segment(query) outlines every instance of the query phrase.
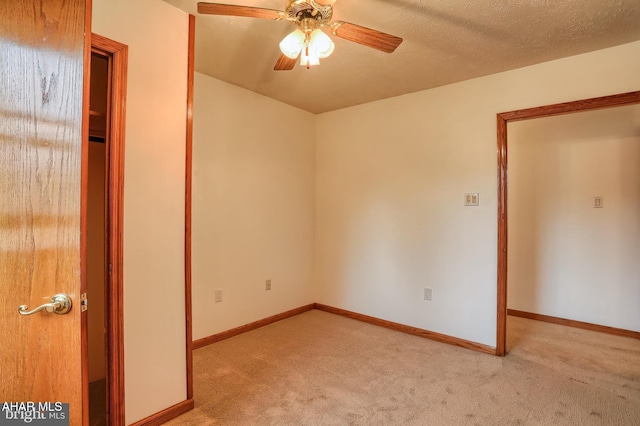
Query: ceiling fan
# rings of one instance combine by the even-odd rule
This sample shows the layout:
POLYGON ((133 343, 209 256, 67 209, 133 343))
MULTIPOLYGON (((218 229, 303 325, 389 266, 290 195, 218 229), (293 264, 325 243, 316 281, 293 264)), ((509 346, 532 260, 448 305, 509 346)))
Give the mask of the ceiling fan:
POLYGON ((298 27, 281 41, 280 48, 282 53, 273 70, 293 70, 299 56, 300 64, 309 68, 313 65, 318 65, 320 59, 328 57, 334 51, 334 44, 330 37, 320 29, 326 28, 335 36, 391 54, 403 42, 402 38, 348 22, 340 21, 332 21, 333 13, 333 4, 337 0, 286 0, 286 6, 284 11, 255 7, 202 2, 198 2, 198 12, 204 14, 234 16, 276 20, 288 20, 298 27))

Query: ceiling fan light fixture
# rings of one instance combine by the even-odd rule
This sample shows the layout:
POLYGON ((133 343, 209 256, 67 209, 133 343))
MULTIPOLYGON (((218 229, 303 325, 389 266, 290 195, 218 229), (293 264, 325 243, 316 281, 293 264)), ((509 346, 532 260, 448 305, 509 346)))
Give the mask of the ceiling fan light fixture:
POLYGON ((313 65, 318 65, 320 59, 330 56, 334 50, 335 46, 331 38, 319 28, 324 28, 336 37, 363 45, 387 53, 392 53, 402 43, 403 38, 344 21, 333 21, 333 5, 336 0, 285 0, 285 10, 278 10, 259 7, 202 2, 198 2, 198 12, 207 15, 234 16, 281 21, 285 20, 297 26, 296 30, 286 36, 280 43, 281 54, 274 67, 274 71, 289 71, 294 69, 298 56, 302 65, 308 68, 313 65))
POLYGON ((309 68, 310 66, 314 66, 319 65, 320 61, 318 60, 320 59, 308 46, 304 46, 306 47, 302 49, 300 56, 300 65, 309 68))
POLYGON ((305 34, 301 30, 297 29, 296 30, 287 35, 279 44, 281 52, 286 56, 292 59, 296 59, 300 53, 302 49, 305 44, 305 34))
POLYGON ((315 29, 311 33, 309 41, 309 49, 314 52, 314 56, 316 56, 319 58, 326 58, 332 54, 335 48, 335 44, 334 43, 329 36, 319 29, 315 29))
POLYGON ((316 3, 322 6, 331 6, 337 1, 335 0, 315 0, 315 4, 316 3))

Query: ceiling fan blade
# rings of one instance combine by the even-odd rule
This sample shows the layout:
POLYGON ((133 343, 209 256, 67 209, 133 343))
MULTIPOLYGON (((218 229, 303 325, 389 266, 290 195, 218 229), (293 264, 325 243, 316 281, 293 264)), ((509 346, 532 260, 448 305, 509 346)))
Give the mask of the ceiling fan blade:
POLYGON ((364 45, 387 53, 391 53, 403 42, 402 38, 351 23, 340 21, 335 21, 331 27, 332 33, 338 37, 364 45))
POLYGON ((274 70, 279 71, 292 70, 295 66, 297 62, 297 58, 293 59, 290 58, 283 54, 281 54, 281 55, 276 63, 274 67, 274 70))
POLYGON ((247 17, 265 19, 279 20, 284 19, 285 13, 278 10, 254 7, 233 5, 214 3, 198 2, 198 13, 205 14, 247 17))

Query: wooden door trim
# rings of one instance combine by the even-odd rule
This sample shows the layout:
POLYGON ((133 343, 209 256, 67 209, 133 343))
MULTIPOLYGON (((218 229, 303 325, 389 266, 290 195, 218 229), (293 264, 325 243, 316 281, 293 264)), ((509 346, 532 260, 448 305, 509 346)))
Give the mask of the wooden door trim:
POLYGON ((635 104, 640 102, 640 91, 636 91, 608 96, 575 101, 507 112, 497 114, 498 196, 498 264, 497 289, 497 323, 496 354, 503 357, 506 353, 507 290, 507 238, 508 234, 507 223, 507 192, 508 186, 507 177, 508 165, 507 124, 511 122, 593 110, 635 104))
MULTIPOLYGON (((91 34, 91 51, 109 58, 111 64, 109 76, 110 91, 107 103, 107 138, 108 142, 107 163, 108 184, 107 191, 107 241, 107 267, 110 271, 107 275, 107 298, 108 302, 107 313, 107 416, 108 424, 125 424, 124 371, 123 270, 124 174, 124 158, 127 72, 128 60, 128 46, 95 34, 91 34)), ((86 257, 85 250, 82 257, 86 257)))
POLYGON ((190 14, 189 19, 187 78, 186 154, 185 173, 185 314, 186 336, 187 400, 193 399, 193 356, 192 321, 192 265, 191 261, 192 237, 192 156, 193 126, 194 73, 195 67, 194 53, 195 47, 195 16, 190 14))

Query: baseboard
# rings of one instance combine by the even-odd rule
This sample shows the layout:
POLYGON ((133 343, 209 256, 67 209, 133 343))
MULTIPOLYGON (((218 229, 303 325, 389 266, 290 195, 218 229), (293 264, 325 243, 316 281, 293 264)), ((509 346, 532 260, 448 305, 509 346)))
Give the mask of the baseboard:
POLYGON ((177 404, 157 413, 132 424, 131 426, 155 426, 160 425, 189 411, 194 408, 194 399, 189 399, 177 404))
POLYGON ((193 341, 193 350, 198 349, 243 333, 254 330, 281 320, 315 309, 339 315, 364 322, 394 330, 430 339, 436 341, 461 347, 484 353, 495 355, 495 348, 490 346, 426 330, 368 316, 318 303, 307 305, 260 320, 229 330, 193 341))
POLYGON ((593 331, 605 333, 619 336, 635 338, 636 339, 640 339, 640 332, 622 329, 578 321, 555 317, 541 314, 537 314, 518 310, 508 309, 507 314, 509 315, 547 322, 562 325, 593 331))
POLYGON ((263 319, 235 328, 203 338, 193 341, 193 350, 198 349, 203 347, 240 334, 257 329, 276 322, 314 309, 315 304, 310 304, 288 311, 263 319))
POLYGON ((425 338, 436 341, 469 349, 479 352, 495 355, 496 349, 487 345, 477 343, 434 332, 389 321, 325 305, 316 303, 314 308, 316 309, 375 325, 425 338))

